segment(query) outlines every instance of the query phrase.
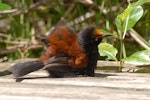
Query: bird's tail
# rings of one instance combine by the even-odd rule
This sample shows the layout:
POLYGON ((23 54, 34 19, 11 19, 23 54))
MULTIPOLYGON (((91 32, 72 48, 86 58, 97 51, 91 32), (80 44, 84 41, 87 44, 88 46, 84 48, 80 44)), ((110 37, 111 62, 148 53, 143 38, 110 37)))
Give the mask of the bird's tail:
POLYGON ((13 76, 16 77, 20 77, 28 74, 34 71, 36 71, 44 67, 44 63, 39 61, 26 61, 28 62, 19 63, 14 65, 8 69, 11 73, 12 71, 13 76))

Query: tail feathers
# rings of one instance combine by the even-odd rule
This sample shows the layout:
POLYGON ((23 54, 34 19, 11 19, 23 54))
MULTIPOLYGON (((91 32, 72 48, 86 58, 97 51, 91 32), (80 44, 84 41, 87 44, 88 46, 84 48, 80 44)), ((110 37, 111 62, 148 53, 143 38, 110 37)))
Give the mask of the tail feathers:
POLYGON ((71 69, 71 67, 68 63, 68 57, 65 57, 65 55, 60 55, 58 56, 54 56, 48 59, 47 62, 44 63, 45 65, 43 69, 46 70, 51 70, 60 72, 63 71, 64 72, 72 70, 71 69))
POLYGON ((50 70, 52 71, 65 72, 71 71, 72 68, 67 64, 55 63, 53 64, 49 64, 43 67, 45 68, 42 69, 47 70, 51 71, 50 70))
POLYGON ((16 77, 20 77, 28 74, 34 71, 36 71, 44 67, 44 63, 43 62, 35 61, 29 61, 27 62, 16 64, 8 69, 11 73, 12 71, 13 76, 16 77))
POLYGON ((50 75, 50 77, 57 78, 64 77, 65 73, 71 72, 71 69, 73 69, 69 66, 68 61, 68 57, 65 56, 67 55, 56 55, 58 56, 54 56, 48 59, 46 63, 45 61, 45 67, 44 65, 43 69, 48 71, 50 75))

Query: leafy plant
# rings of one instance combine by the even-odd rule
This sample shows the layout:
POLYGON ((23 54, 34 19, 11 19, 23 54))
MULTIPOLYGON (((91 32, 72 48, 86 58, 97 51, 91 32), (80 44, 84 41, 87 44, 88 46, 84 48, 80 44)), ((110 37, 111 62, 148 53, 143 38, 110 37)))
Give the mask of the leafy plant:
POLYGON ((1 3, 0 1, 0 10, 10 10, 12 8, 10 6, 4 3, 1 3))
MULTIPOLYGON (((124 60, 124 62, 128 62, 132 63, 131 62, 138 64, 142 64, 149 63, 150 61, 149 62, 150 57, 149 59, 147 59, 149 56, 149 51, 147 50, 138 52, 134 54, 129 57, 126 57, 125 43, 124 42, 125 36, 127 32, 128 31, 132 29, 140 19, 142 16, 144 12, 142 6, 140 5, 143 5, 145 3, 150 2, 150 0, 138 0, 137 2, 131 3, 130 4, 130 0, 128 0, 128 7, 120 14, 116 17, 115 22, 117 29, 118 35, 117 33, 117 38, 120 42, 120 51, 119 49, 120 55, 120 59, 119 57, 120 62, 120 66, 119 70, 121 71, 122 70, 123 62, 124 60)), ((107 59, 116 60, 118 59, 115 57, 117 53, 117 51, 112 45, 108 44, 104 43, 106 44, 100 44, 99 47, 99 51, 102 57, 103 56, 107 56, 109 58, 107 59)), ((144 43, 148 43, 147 42, 141 38, 138 38, 143 40, 141 41, 144 41, 144 43)), ((137 36, 137 33, 136 34, 137 36)))
POLYGON ((118 32, 118 38, 120 42, 120 68, 121 66, 120 70, 120 72, 123 64, 121 60, 124 57, 126 57, 126 52, 124 42, 125 36, 127 32, 128 31, 134 27, 134 26, 139 20, 142 17, 143 13, 143 7, 142 9, 141 5, 147 2, 150 2, 150 0, 139 0, 136 2, 131 4, 130 1, 131 0, 128 0, 129 5, 128 6, 123 12, 124 13, 119 14, 116 18, 116 24, 118 32))

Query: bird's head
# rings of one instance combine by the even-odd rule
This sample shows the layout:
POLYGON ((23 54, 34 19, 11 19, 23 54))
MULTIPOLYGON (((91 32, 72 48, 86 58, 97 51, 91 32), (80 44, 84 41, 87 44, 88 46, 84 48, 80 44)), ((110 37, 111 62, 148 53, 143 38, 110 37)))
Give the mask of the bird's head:
POLYGON ((102 33, 100 29, 96 29, 96 27, 92 33, 94 35, 95 41, 99 41, 100 38, 100 40, 106 37, 112 36, 112 34, 106 34, 102 33))
POLYGON ((100 29, 94 29, 93 32, 90 33, 94 36, 95 40, 96 41, 97 41, 102 38, 103 38, 103 34, 100 29))
POLYGON ((94 44, 98 45, 102 40, 104 38, 109 36, 113 36, 109 34, 106 34, 102 33, 100 29, 95 28, 94 26, 89 26, 91 27, 88 27, 84 29, 79 32, 78 37, 79 44, 94 44))

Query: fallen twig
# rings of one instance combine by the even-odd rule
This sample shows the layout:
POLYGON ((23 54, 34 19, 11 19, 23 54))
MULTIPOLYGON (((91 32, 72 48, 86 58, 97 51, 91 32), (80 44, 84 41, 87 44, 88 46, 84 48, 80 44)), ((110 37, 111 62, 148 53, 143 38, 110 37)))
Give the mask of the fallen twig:
POLYGON ((140 36, 135 32, 137 31, 134 31, 133 29, 129 31, 129 33, 134 40, 138 43, 144 48, 148 50, 150 50, 150 46, 148 45, 144 42, 145 40, 140 36))
POLYGON ((27 49, 29 50, 33 50, 43 48, 43 45, 32 45, 34 44, 31 45, 27 47, 22 46, 18 46, 14 48, 10 49, 1 49, 0 51, 0 55, 5 54, 16 52, 18 51, 18 48, 23 51, 27 49))

